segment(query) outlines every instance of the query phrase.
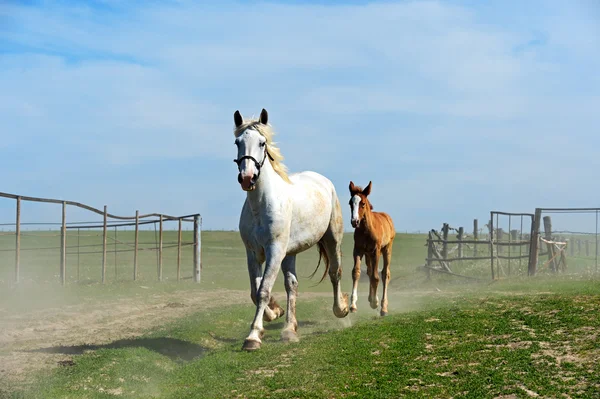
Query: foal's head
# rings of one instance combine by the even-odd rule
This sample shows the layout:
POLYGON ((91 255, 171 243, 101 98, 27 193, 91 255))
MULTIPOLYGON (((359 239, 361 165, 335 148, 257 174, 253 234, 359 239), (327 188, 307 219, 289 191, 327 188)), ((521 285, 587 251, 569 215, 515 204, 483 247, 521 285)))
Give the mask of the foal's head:
POLYGON ((373 208, 369 201, 367 197, 371 192, 371 181, 365 189, 355 185, 351 180, 350 182, 349 188, 351 196, 349 203, 351 210, 351 223, 354 228, 358 228, 365 218, 368 208, 368 211, 372 210, 373 208))

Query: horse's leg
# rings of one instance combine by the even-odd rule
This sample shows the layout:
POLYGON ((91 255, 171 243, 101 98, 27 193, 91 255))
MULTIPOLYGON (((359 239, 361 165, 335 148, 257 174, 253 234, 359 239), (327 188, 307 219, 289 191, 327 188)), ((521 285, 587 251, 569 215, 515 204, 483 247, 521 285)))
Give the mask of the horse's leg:
MULTIPOLYGON (((264 254, 262 257, 258 256, 251 250, 247 248, 246 250, 247 254, 247 260, 250 282, 250 290, 251 298, 254 304, 257 305, 257 292, 262 280, 262 269, 261 265, 264 261, 264 254)), ((271 321, 283 315, 284 311, 276 302, 272 296, 270 299, 269 305, 265 310, 263 317, 264 321, 271 321)))
POLYGON ((372 309, 376 309, 379 304, 379 299, 377 294, 378 282, 379 284, 378 266, 380 254, 380 249, 376 248, 375 252, 372 254, 370 254, 371 259, 370 272, 371 270, 370 279, 370 292, 369 297, 370 305, 372 309))
POLYGON ((285 287, 287 294, 287 314, 285 324, 282 333, 282 340, 289 342, 298 342, 297 329, 297 322, 295 314, 296 299, 298 288, 298 282, 295 267, 296 255, 289 255, 284 258, 282 262, 282 270, 284 274, 285 282, 285 287))
POLYGON ((271 299, 271 291, 279 271, 281 267, 281 263, 286 253, 285 245, 274 243, 265 249, 266 261, 264 274, 257 292, 257 299, 258 303, 254 319, 252 323, 250 333, 244 342, 242 349, 247 350, 256 350, 260 348, 261 344, 261 338, 264 333, 263 322, 263 317, 271 299))
POLYGON ((358 285, 360 277, 361 271, 360 267, 361 265, 361 259, 362 255, 355 247, 353 252, 354 262, 354 266, 352 274, 353 282, 353 287, 352 291, 351 300, 350 312, 357 312, 357 306, 356 304, 358 296, 358 285))
MULTIPOLYGON (((367 276, 369 277, 369 281, 371 282, 373 273, 373 265, 372 254, 368 251, 365 255, 365 261, 367 268, 367 276)), ((370 304, 372 301, 372 291, 370 287, 369 289, 368 300, 370 304)))
POLYGON ((389 281, 391 276, 390 267, 392 252, 392 241, 387 246, 382 249, 383 261, 383 267, 381 275, 383 290, 380 315, 383 316, 387 315, 388 311, 388 287, 389 281))
POLYGON ((340 282, 342 274, 342 258, 341 247, 343 236, 343 225, 342 212, 338 201, 336 199, 329 226, 320 243, 322 244, 328 257, 330 266, 329 271, 330 280, 333 286, 334 298, 333 312, 337 318, 341 318, 346 317, 348 313, 348 294, 342 294, 340 282))

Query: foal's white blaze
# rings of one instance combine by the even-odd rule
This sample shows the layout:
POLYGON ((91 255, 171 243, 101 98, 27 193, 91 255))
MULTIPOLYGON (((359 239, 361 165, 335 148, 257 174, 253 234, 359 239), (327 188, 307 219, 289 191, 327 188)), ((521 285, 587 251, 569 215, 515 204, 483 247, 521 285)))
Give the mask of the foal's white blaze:
POLYGON ((353 226, 357 223, 359 222, 359 208, 361 200, 361 199, 358 195, 354 195, 351 199, 351 221, 353 226))

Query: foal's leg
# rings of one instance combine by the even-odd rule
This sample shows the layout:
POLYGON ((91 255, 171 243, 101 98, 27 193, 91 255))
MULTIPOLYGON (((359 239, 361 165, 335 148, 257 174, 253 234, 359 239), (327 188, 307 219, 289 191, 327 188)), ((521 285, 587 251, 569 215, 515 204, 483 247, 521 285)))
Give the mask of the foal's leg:
POLYGON ((295 314, 296 303, 296 299, 298 288, 298 282, 295 267, 296 255, 290 255, 285 257, 282 263, 282 270, 284 274, 285 282, 285 287, 287 294, 287 314, 285 324, 282 333, 282 341, 295 342, 299 341, 297 334, 297 322, 295 314))
POLYGON ((376 309, 379 304, 379 299, 377 294, 378 282, 379 284, 378 266, 380 254, 380 250, 381 249, 377 248, 374 253, 370 254, 371 262, 370 269, 371 273, 369 277, 370 277, 370 290, 369 299, 370 305, 372 309, 376 309))
POLYGON ((261 344, 261 338, 264 333, 263 322, 263 317, 271 298, 271 291, 278 273, 281 267, 281 263, 286 254, 286 249, 284 245, 274 243, 265 249, 266 260, 266 264, 263 278, 258 289, 257 299, 258 303, 254 319, 252 324, 250 333, 244 342, 242 349, 247 350, 256 350, 260 348, 261 344))
POLYGON ((352 291, 351 300, 350 312, 357 312, 357 306, 356 304, 358 296, 358 285, 360 277, 361 271, 360 267, 361 265, 361 260, 362 254, 355 247, 353 252, 354 262, 354 266, 352 274, 353 282, 353 287, 352 291))
POLYGON ((393 242, 390 242, 387 246, 382 249, 383 261, 384 262, 383 267, 381 274, 382 283, 383 287, 383 292, 381 304, 381 310, 380 315, 383 316, 387 315, 388 311, 388 286, 391 275, 390 268, 391 259, 392 255, 392 246, 393 242))
MULTIPOLYGON (((247 254, 247 260, 250 282, 250 290, 251 298, 254 304, 258 306, 257 295, 258 289, 259 288, 262 280, 262 268, 261 264, 265 261, 264 254, 258 256, 251 250, 247 248, 246 250, 247 254)), ((284 311, 276 302, 272 296, 270 299, 269 305, 265 310, 263 319, 268 322, 273 320, 283 315, 284 311)))

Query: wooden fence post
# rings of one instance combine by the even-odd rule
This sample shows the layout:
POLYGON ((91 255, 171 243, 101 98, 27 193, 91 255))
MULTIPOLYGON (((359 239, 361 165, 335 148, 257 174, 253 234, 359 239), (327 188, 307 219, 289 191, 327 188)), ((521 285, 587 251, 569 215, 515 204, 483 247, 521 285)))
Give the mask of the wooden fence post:
POLYGON ((494 213, 490 212, 490 220, 488 225, 489 231, 490 253, 490 258, 491 272, 492 280, 495 280, 494 261, 494 235, 493 214, 494 213))
POLYGON ((463 258, 463 246, 462 242, 464 235, 464 229, 463 227, 459 227, 457 238, 459 242, 458 245, 458 256, 459 258, 463 258))
POLYGON ((61 262, 60 269, 61 285, 65 286, 66 278, 66 203, 67 202, 63 201, 62 206, 62 214, 61 237, 61 258, 60 256, 61 262))
POLYGON ((448 255, 448 245, 447 243, 449 231, 449 224, 445 223, 444 222, 442 229, 442 237, 443 241, 442 252, 442 257, 444 261, 447 259, 448 255))
POLYGON ((538 253, 539 233, 541 221, 541 215, 542 211, 540 208, 536 208, 531 231, 529 256, 528 271, 528 276, 535 276, 537 271, 538 253))
MULTIPOLYGON (((473 236, 475 241, 478 241, 478 219, 474 219, 473 224, 473 236)), ((476 257, 477 255, 477 244, 474 244, 473 247, 473 256, 476 257)))
MULTIPOLYGON (((549 265, 552 272, 556 272, 558 268, 557 269, 557 264, 556 259, 554 259, 554 244, 547 244, 548 258, 550 264, 549 265)), ((552 241, 552 225, 550 216, 546 216, 543 218, 545 238, 548 241, 552 241)))
POLYGON ((16 200, 16 240, 15 244, 16 248, 15 257, 15 283, 19 283, 20 277, 20 258, 21 236, 21 221, 20 223, 21 215, 21 197, 19 196, 16 200))
POLYGON ((80 229, 78 226, 77 231, 77 283, 81 282, 80 281, 80 229))
POLYGON ((17 208, 15 232, 15 283, 18 284, 19 282, 21 271, 21 197, 17 197, 17 208))
POLYGON ((180 279, 180 274, 181 254, 182 233, 182 220, 183 219, 179 218, 178 229, 178 233, 177 262, 177 280, 179 283, 180 279))
POLYGON ((117 270, 117 242, 118 236, 117 227, 115 224, 114 229, 114 244, 113 248, 114 254, 114 269, 115 281, 117 281, 118 280, 117 275, 118 277, 117 270))
POLYGON ((163 216, 161 213, 159 221, 159 249, 158 247, 159 255, 158 276, 158 281, 162 281, 163 270, 163 216))
POLYGON ((193 240, 194 244, 193 246, 194 250, 193 257, 193 272, 194 280, 197 284, 201 282, 201 223, 200 218, 197 214, 194 218, 194 235, 193 240))
POLYGON ((103 219, 103 246, 102 267, 102 281, 103 285, 105 283, 106 275, 106 267, 107 245, 107 207, 105 204, 104 208, 103 219))
POLYGON ((426 270, 427 280, 431 280, 431 271, 430 269, 432 265, 433 251, 433 237, 431 231, 428 233, 427 248, 428 246, 426 264, 427 266, 426 270))
POLYGON ((577 247, 578 247, 577 251, 577 255, 580 256, 581 256, 581 239, 577 239, 577 247))
POLYGON ((137 280, 138 270, 138 257, 139 235, 139 210, 136 210, 135 221, 135 231, 134 258, 134 262, 133 281, 137 280))

